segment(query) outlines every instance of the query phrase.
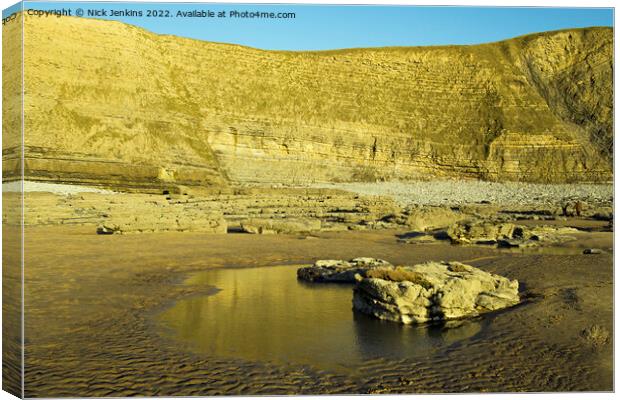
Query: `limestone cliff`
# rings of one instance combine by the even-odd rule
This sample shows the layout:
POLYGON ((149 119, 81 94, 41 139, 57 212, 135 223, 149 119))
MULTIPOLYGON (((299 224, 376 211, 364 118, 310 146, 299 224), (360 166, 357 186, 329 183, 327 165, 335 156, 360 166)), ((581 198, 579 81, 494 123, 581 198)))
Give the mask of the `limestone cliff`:
MULTIPOLYGON (((26 176, 32 179, 138 187, 156 187, 171 183, 206 186, 242 182, 272 182, 295 183, 389 179, 420 179, 444 176, 496 180, 561 182, 609 180, 612 174, 613 109, 612 82, 613 31, 607 27, 541 33, 487 45, 359 49, 313 52, 268 51, 156 34, 123 23, 79 18, 25 18, 25 46, 26 176)), ((13 28, 7 24, 4 37, 13 28)))

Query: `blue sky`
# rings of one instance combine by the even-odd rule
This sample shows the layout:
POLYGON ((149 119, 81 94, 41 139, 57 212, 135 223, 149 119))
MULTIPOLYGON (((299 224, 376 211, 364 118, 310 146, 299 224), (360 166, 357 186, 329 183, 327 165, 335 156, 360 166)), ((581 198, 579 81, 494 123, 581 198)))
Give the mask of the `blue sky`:
MULTIPOLYGON (((77 9, 132 10, 141 10, 144 17, 102 17, 118 20, 143 27, 151 31, 217 42, 234 43, 264 49, 295 50, 317 50, 358 47, 463 44, 474 44, 500 40, 534 32, 590 26, 613 26, 613 8, 528 8, 385 6, 268 5, 228 4, 216 5, 212 4, 142 3, 24 2, 24 8, 46 10, 63 8, 71 9, 74 15, 77 9), (185 17, 151 18, 144 16, 148 9, 169 10, 174 16, 177 11, 210 10, 214 12, 235 10, 250 11, 295 12, 296 18, 289 19, 189 18, 185 17)), ((3 11, 3 17, 10 14, 11 8, 3 11)))

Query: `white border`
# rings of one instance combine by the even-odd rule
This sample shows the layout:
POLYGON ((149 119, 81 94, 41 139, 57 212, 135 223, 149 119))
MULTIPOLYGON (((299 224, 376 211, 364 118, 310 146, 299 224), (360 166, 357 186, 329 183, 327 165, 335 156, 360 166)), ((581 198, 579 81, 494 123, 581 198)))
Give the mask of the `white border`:
MULTIPOLYGON (((221 0, 208 2, 192 2, 196 3, 233 3, 256 4, 315 4, 338 5, 418 5, 441 6, 483 6, 558 7, 615 7, 616 2, 607 0, 572 1, 562 0, 541 0, 535 1, 529 0, 525 1, 505 0, 500 2, 491 0, 455 0, 441 1, 433 0, 417 1, 343 0, 336 1, 332 0, 302 0, 282 1, 248 0, 237 1, 231 0, 221 0)), ((528 397, 559 399, 579 399, 583 398, 594 399, 611 398, 615 394, 603 393, 560 393, 556 394, 529 394, 528 397)), ((514 398, 523 394, 465 394, 456 396, 460 399, 493 399, 514 398)), ((416 399, 433 399, 450 398, 456 395, 382 395, 381 398, 416 399)), ((617 338, 615 324, 618 311, 615 302, 619 295, 618 286, 614 284, 614 343, 617 338)), ((134 2, 189 3, 186 1, 170 0, 166 1, 156 0, 138 0, 134 2)), ((4 9, 18 2, 17 1, 7 0, 0 0, 0 7, 4 9)), ((615 362, 616 356, 614 345, 614 383, 618 382, 619 373, 615 362)), ((15 399, 11 395, 5 392, 0 392, 0 400, 15 399)), ((614 65, 614 94, 616 90, 616 84, 618 80, 618 69, 614 65)), ((330 398, 351 400, 359 396, 330 396, 330 398)), ((618 32, 614 29, 614 55, 618 45, 618 32)), ((614 148, 614 172, 616 172, 619 161, 614 148)), ((614 283, 615 281, 615 267, 618 255, 614 252, 614 283)), ((261 396, 262 399, 278 399, 278 396, 261 396)), ((302 396, 308 399, 321 399, 321 396, 302 396)), ((616 107, 614 107, 614 131, 616 120, 616 107)), ((240 397, 232 396, 227 396, 223 399, 235 399, 240 397)), ((617 187, 615 187, 614 199, 618 196, 617 187)), ((363 398, 377 398, 377 396, 369 395, 363 398)), ((161 397, 158 399, 170 399, 175 400, 180 398, 169 398, 161 397)), ((22 301, 24 287, 22 281, 22 301)), ((22 127, 24 122, 22 112, 22 127)), ((614 235, 614 250, 615 246, 615 233, 614 235)), ((2 234, 0 229, 0 240, 2 234)))

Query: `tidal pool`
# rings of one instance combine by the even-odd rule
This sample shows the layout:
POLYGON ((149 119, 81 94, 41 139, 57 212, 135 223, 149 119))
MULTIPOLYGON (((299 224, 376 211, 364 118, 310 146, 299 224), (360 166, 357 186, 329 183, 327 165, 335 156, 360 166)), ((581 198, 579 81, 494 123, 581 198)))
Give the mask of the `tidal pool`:
POLYGON ((404 326, 393 322, 381 321, 353 311, 352 306, 352 285, 330 284, 310 284, 296 280, 296 269, 300 266, 271 266, 273 267, 213 269, 194 274, 185 283, 189 285, 204 285, 216 288, 211 294, 181 300, 158 316, 158 320, 165 328, 166 334, 189 346, 191 351, 209 356, 286 364, 306 365, 331 370, 353 369, 367 361, 375 359, 393 359, 398 360, 421 357, 439 351, 481 332, 484 319, 460 321, 452 326, 404 326))

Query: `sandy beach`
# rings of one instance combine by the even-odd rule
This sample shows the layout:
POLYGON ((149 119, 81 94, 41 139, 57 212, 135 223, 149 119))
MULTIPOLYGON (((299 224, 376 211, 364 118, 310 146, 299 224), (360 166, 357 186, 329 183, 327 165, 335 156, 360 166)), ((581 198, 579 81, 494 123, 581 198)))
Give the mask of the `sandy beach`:
POLYGON ((576 241, 542 251, 507 252, 483 246, 456 246, 444 243, 411 245, 397 242, 397 231, 339 232, 320 233, 315 239, 300 235, 270 235, 177 233, 97 236, 90 228, 57 226, 26 228, 26 241, 26 396, 88 396, 344 393, 400 393, 612 390, 612 253, 581 255, 582 247, 612 248, 612 232, 580 232, 576 241), (426 356, 393 360, 367 359, 354 374, 283 363, 270 363, 213 357, 193 351, 169 334, 157 318, 177 301, 193 296, 218 296, 213 287, 183 283, 191 274, 213 268, 231 268, 310 263, 315 259, 356 257, 362 254, 408 264, 434 259, 458 260, 521 282, 521 305, 482 317, 488 323, 483 335, 475 334, 426 356))

